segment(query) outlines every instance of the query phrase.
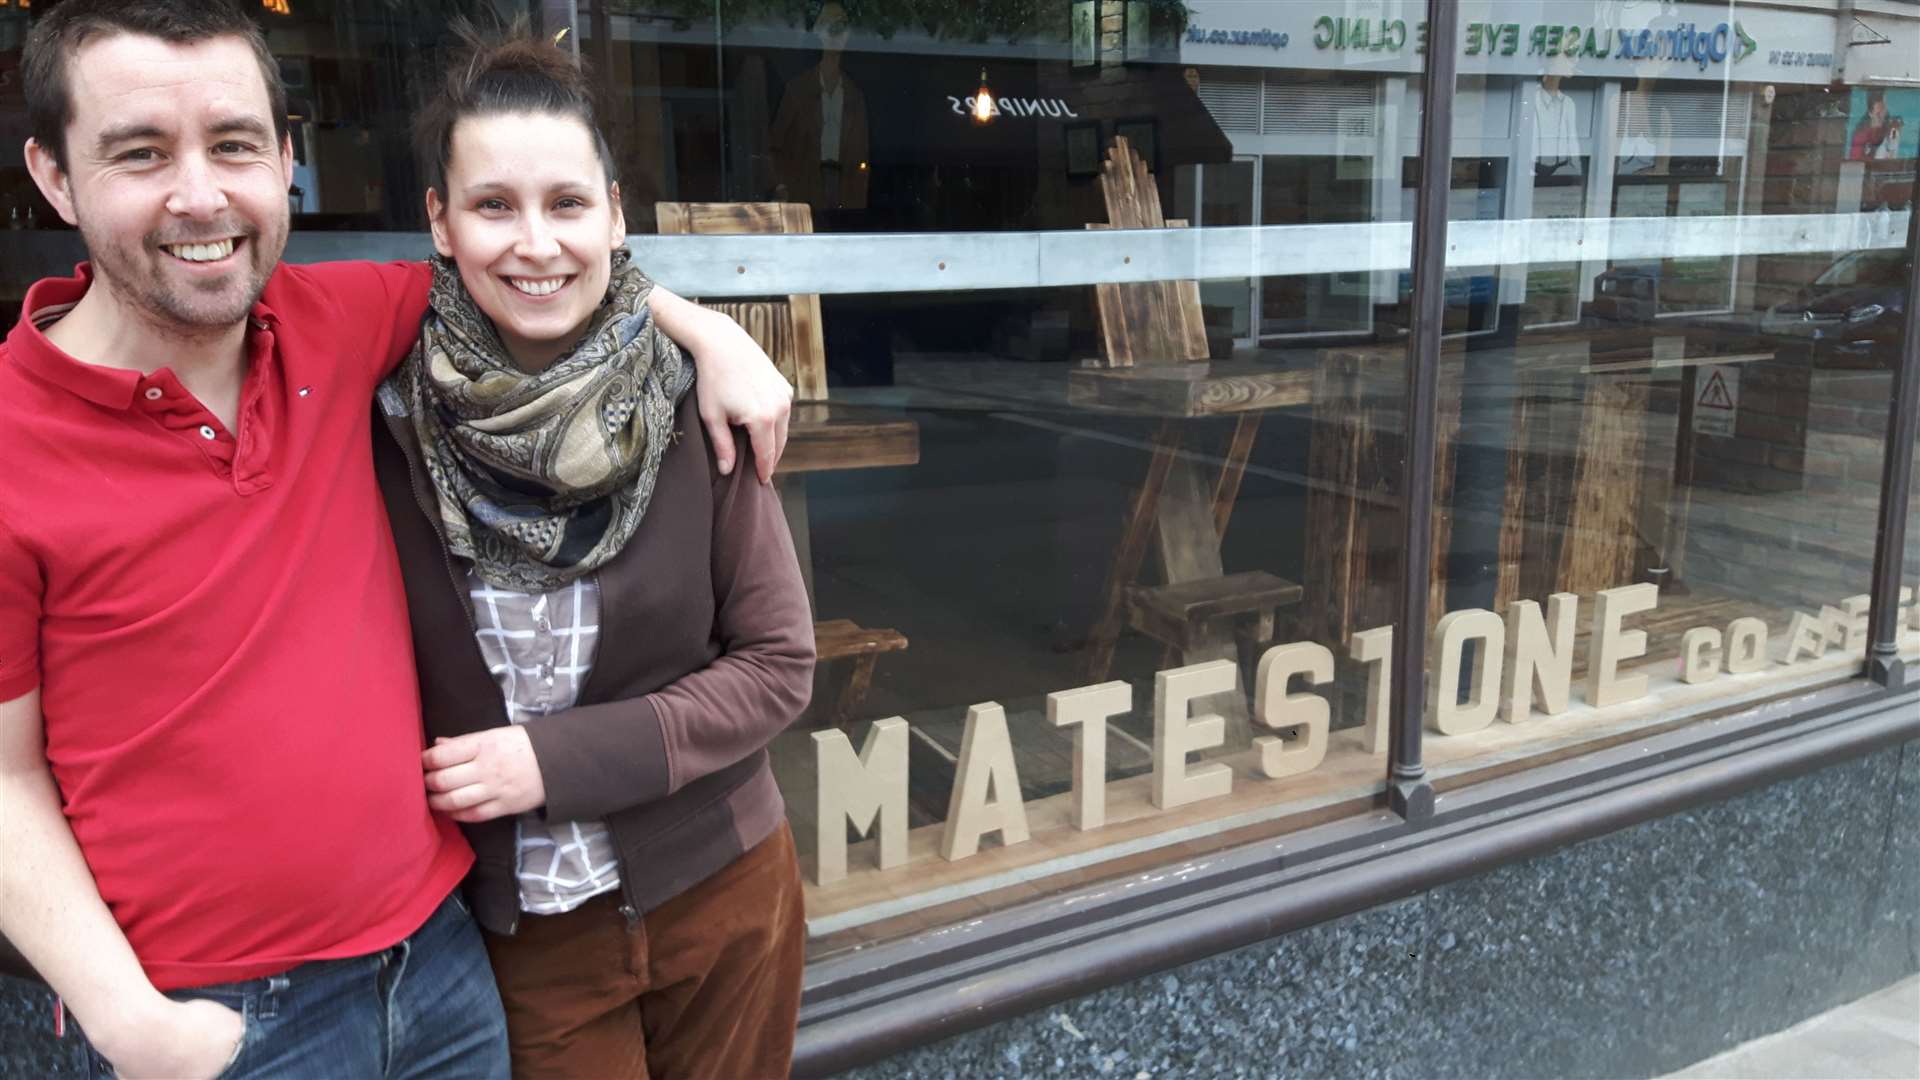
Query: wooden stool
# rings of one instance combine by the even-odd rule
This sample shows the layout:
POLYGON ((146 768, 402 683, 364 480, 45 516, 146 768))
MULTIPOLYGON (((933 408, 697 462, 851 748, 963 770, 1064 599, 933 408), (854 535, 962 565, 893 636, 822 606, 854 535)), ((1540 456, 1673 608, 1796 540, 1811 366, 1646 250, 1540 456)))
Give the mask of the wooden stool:
POLYGON ((856 718, 859 706, 870 689, 875 664, 880 653, 905 650, 910 645, 906 637, 893 628, 864 628, 846 618, 815 623, 817 661, 823 663, 850 658, 853 662, 828 715, 829 724, 835 726, 846 724, 856 718))
POLYGON ((1276 609, 1300 601, 1302 586, 1263 571, 1249 571, 1161 586, 1132 586, 1127 590, 1129 626, 1182 653, 1198 646, 1212 626, 1222 620, 1235 620, 1237 636, 1254 646, 1273 640, 1276 609))

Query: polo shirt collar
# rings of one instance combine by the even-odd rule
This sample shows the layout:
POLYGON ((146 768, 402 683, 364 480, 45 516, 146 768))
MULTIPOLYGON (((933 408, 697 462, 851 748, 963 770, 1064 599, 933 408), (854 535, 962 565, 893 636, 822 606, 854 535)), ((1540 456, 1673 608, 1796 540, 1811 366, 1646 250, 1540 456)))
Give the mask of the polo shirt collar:
MULTIPOLYGON (((76 266, 74 277, 41 279, 29 288, 18 322, 7 336, 7 347, 12 356, 30 371, 49 382, 103 407, 124 410, 130 408, 146 377, 140 372, 81 361, 65 353, 47 338, 42 328, 70 310, 85 294, 92 283, 91 265, 84 261, 76 266)), ((269 330, 278 318, 264 302, 256 302, 248 315, 252 330, 269 330)))

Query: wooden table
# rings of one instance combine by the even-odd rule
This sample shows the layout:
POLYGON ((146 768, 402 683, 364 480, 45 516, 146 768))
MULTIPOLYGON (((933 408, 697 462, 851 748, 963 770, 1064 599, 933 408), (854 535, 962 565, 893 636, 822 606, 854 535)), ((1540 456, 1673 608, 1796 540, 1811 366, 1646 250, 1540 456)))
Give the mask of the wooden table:
MULTIPOLYGON (((1088 642, 1087 677, 1091 683, 1106 679, 1120 633, 1129 625, 1166 643, 1184 665, 1240 657, 1235 633, 1222 617, 1245 616, 1271 637, 1273 608, 1299 600, 1299 586, 1263 572, 1226 575, 1220 548, 1264 412, 1311 401, 1315 372, 1279 369, 1253 361, 1231 360, 1124 368, 1083 368, 1069 375, 1069 402, 1098 412, 1159 418, 1147 471, 1136 494, 1111 566, 1100 614, 1088 642), (1181 447, 1194 420, 1229 416, 1238 418, 1220 472, 1209 487, 1194 456, 1181 447), (1135 586, 1152 540, 1163 585, 1155 590, 1135 586)), ((1207 707, 1228 719, 1228 745, 1244 745, 1249 736, 1244 696, 1222 695, 1207 707)))
POLYGON ((890 410, 827 402, 802 402, 794 404, 790 418, 788 445, 775 475, 787 476, 802 473, 918 464, 919 458, 918 423, 890 410))

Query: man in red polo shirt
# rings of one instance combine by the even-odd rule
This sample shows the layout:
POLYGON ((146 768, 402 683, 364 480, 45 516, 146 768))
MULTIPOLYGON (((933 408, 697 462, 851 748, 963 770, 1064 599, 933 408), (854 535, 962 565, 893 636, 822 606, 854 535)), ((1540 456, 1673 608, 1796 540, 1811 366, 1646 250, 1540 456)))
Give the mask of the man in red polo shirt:
MULTIPOLYGON (((417 691, 397 559, 371 467, 370 394, 411 344, 425 306, 426 274, 416 265, 279 265, 289 225, 290 149, 276 67, 252 21, 220 0, 67 0, 36 23, 22 63, 34 135, 26 151, 36 183, 85 240, 91 261, 73 278, 36 283, 0 358, 0 810, 0 929, 61 994, 88 1037, 91 1064, 124 1076, 505 1076, 504 1027, 482 944, 455 890, 473 857, 455 826, 427 809, 417 691)), ((731 398, 703 403, 702 416, 751 422, 766 476, 786 413, 786 385, 731 323, 658 292, 655 316, 700 359, 703 386, 731 398)))

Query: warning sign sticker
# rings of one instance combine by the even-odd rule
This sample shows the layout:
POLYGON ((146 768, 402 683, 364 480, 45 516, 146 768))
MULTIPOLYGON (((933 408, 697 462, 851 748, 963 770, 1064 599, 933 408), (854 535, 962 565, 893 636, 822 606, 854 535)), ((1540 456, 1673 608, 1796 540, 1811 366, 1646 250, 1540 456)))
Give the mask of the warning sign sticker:
POLYGON ((1733 436, 1739 401, 1739 371, 1736 365, 1705 365, 1700 369, 1693 415, 1693 430, 1698 433, 1722 436, 1733 436))

